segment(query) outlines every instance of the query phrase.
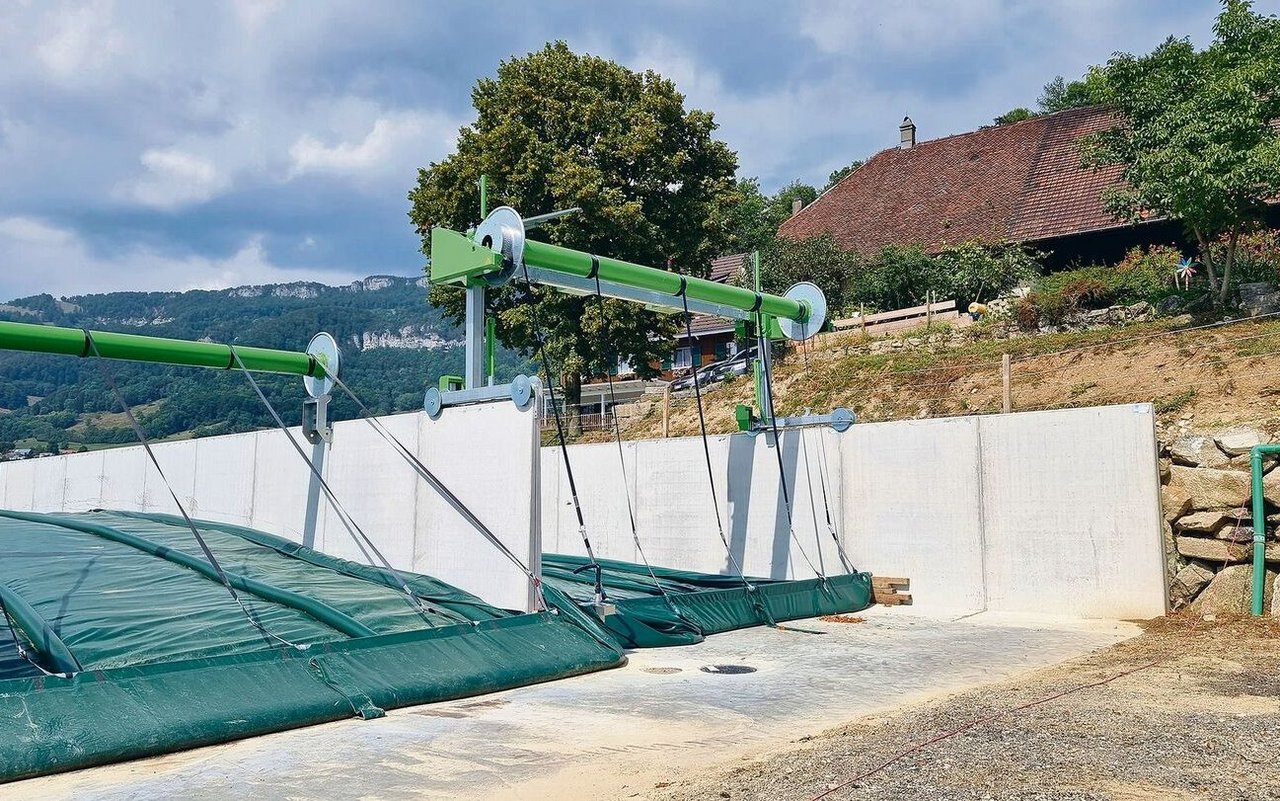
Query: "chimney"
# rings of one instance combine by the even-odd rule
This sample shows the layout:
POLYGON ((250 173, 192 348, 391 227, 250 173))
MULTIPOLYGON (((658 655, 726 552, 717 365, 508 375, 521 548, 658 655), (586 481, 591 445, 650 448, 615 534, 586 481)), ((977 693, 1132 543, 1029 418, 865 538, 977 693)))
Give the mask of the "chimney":
POLYGON ((908 115, 899 127, 900 133, 900 138, 899 149, 909 149, 915 146, 916 142, 916 126, 908 115))
POLYGON ((800 198, 795 198, 792 203, 791 212, 792 216, 796 215, 804 206, 804 201, 800 198))

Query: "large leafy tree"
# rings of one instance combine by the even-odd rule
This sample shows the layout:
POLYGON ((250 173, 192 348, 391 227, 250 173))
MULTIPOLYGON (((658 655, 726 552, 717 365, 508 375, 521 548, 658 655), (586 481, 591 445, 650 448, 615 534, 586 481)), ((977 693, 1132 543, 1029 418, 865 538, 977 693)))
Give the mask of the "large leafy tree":
POLYGON ((1169 39, 1146 56, 1118 55, 1107 63, 1107 98, 1118 110, 1121 123, 1082 142, 1082 153, 1086 166, 1121 165, 1126 184, 1109 189, 1103 197, 1109 209, 1121 219, 1137 220, 1156 215, 1180 220, 1200 246, 1201 259, 1219 304, 1228 300, 1239 238, 1262 217, 1266 201, 1280 196, 1280 140, 1274 123, 1280 116, 1280 19, 1255 13, 1245 0, 1227 0, 1215 24, 1215 39, 1204 51, 1197 51, 1188 39, 1169 39), (1220 239, 1225 243, 1219 258, 1209 246, 1220 239))
MULTIPOLYGON (((576 206, 583 211, 530 232, 530 236, 576 249, 703 276, 711 259, 727 249, 728 229, 723 209, 734 186, 737 154, 712 135, 717 127, 710 112, 685 108, 683 96, 670 81, 653 72, 638 73, 606 59, 574 53, 564 42, 555 42, 538 51, 500 63, 495 77, 478 80, 471 94, 478 119, 460 130, 455 153, 419 171, 409 215, 428 249, 431 226, 465 229, 478 221, 477 181, 481 175, 488 175, 490 205, 508 204, 526 216, 576 206)), ((523 282, 518 278, 489 295, 489 308, 496 313, 499 340, 508 346, 534 356, 540 339, 571 403, 578 401, 581 376, 605 371, 616 358, 628 361, 644 374, 667 355, 679 321, 626 302, 607 300, 602 316, 595 297, 578 297, 534 287, 536 310, 530 307, 523 282)), ((464 316, 461 288, 433 286, 430 299, 457 320, 464 316)))
POLYGON ((1106 73, 1104 69, 1093 65, 1080 80, 1067 81, 1060 75, 1046 83, 1037 102, 1037 106, 1039 114, 1047 114, 1078 107, 1101 104, 1106 102, 1106 73))
POLYGON ((739 180, 733 190, 726 198, 721 209, 729 231, 728 250, 732 252, 747 252, 767 247, 775 237, 778 227, 792 215, 794 202, 798 200, 806 206, 817 198, 818 192, 814 187, 797 180, 785 185, 772 195, 767 195, 762 192, 757 178, 744 178, 739 180))

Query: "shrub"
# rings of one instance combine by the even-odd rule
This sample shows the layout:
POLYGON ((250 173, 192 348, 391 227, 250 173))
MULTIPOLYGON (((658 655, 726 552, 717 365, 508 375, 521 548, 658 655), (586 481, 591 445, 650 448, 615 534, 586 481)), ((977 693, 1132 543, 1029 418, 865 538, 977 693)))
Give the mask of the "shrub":
MULTIPOLYGON (((1264 228, 1241 235, 1237 245, 1236 262, 1233 272, 1234 282, 1243 283, 1263 281, 1274 282, 1280 279, 1280 230, 1264 228)), ((1226 239, 1224 238, 1210 245, 1210 252, 1215 264, 1225 263, 1226 239)))

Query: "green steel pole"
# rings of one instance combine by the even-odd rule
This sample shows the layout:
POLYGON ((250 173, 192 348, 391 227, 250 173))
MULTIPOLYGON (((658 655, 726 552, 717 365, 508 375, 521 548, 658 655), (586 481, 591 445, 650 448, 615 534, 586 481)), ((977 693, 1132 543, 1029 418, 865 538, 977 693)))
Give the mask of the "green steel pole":
MULTIPOLYGON (((98 354, 105 358, 177 365, 229 369, 236 366, 230 345, 97 331, 34 324, 0 321, 0 350, 10 350, 84 357, 92 354, 95 346, 98 354)), ((326 376, 324 364, 308 353, 236 345, 235 351, 246 368, 256 372, 277 373, 322 378, 326 376)))
POLYGON ((487 191, 487 175, 482 174, 479 179, 480 205, 480 211, 481 219, 487 216, 488 212, 487 191))
MULTIPOLYGON (((752 366, 755 398, 756 407, 760 410, 760 418, 767 422, 768 412, 764 396, 762 362, 763 354, 758 352, 752 366)), ((753 272, 753 287, 758 294, 761 290, 761 281, 759 252, 756 250, 751 253, 753 272)), ((757 345, 760 341, 761 332, 757 332, 757 345)), ((759 325, 763 324, 763 320, 757 319, 756 324, 759 325)))
POLYGON ((496 373, 496 319, 491 316, 487 316, 485 330, 485 374, 489 379, 493 379, 496 373))
POLYGON ((1266 523, 1263 480, 1263 455, 1280 454, 1280 444, 1261 444, 1252 447, 1250 455, 1253 530, 1253 559, 1252 616, 1261 616, 1263 612, 1263 603, 1265 595, 1265 545, 1266 523))
POLYGON ((758 312, 802 323, 808 320, 810 311, 807 303, 786 297, 762 293, 696 277, 682 276, 676 273, 531 240, 524 243, 524 262, 530 266, 563 273, 585 279, 593 278, 593 268, 600 280, 635 288, 678 297, 683 287, 688 298, 721 305, 752 313, 758 312))

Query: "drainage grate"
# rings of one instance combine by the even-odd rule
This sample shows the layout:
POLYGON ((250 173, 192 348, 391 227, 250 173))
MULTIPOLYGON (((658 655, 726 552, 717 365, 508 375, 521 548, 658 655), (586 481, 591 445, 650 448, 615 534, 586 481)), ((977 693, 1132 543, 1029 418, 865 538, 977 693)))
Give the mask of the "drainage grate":
POLYGON ((721 664, 717 665, 705 665, 700 668, 701 672, 716 674, 746 674, 756 672, 756 668, 745 665, 727 664, 721 664))
POLYGON ((641 672, 658 675, 669 675, 681 672, 681 668, 673 667, 663 667, 653 667, 643 668, 641 672))

